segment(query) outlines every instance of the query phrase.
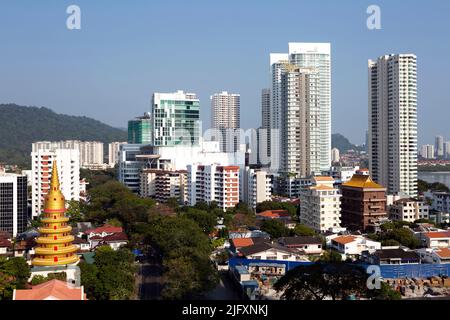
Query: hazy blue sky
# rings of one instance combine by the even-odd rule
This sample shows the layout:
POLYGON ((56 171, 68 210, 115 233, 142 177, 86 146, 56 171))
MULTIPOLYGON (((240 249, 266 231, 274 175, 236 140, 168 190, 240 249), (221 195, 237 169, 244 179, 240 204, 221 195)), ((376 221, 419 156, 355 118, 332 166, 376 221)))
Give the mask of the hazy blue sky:
POLYGON ((287 52, 288 42, 332 42, 333 87, 332 106, 333 114, 332 131, 342 133, 356 143, 363 143, 367 126, 367 60, 387 53, 416 53, 418 58, 419 102, 419 143, 432 143, 436 134, 442 134, 450 141, 450 87, 448 77, 450 73, 450 0, 425 1, 399 0, 293 1, 271 0, 175 1, 49 0, 43 1, 1 0, 0 8, 0 102, 27 105, 46 106, 60 113, 89 116, 119 127, 125 127, 127 120, 149 110, 151 95, 154 91, 173 91, 181 89, 197 93, 201 100, 202 118, 209 126, 210 108, 209 96, 215 92, 225 90, 241 93, 242 126, 246 128, 260 126, 260 90, 269 85, 269 52, 287 52), (82 12, 82 30, 70 32, 66 27, 66 7, 71 4, 80 5, 82 12), (371 31, 366 28, 366 9, 371 3, 381 6, 382 30, 371 31))

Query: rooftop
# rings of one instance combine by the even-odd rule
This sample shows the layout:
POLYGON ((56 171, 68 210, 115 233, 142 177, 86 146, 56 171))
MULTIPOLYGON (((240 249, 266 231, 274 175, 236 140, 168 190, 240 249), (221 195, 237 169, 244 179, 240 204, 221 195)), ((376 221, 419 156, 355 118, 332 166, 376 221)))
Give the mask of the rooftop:
POLYGON ((109 225, 104 225, 104 226, 92 229, 86 230, 85 232, 86 234, 95 233, 104 233, 102 232, 109 233, 119 233, 123 231, 123 228, 121 227, 116 227, 109 225))
POLYGON ((440 249, 435 251, 436 254, 441 258, 446 259, 450 259, 450 248, 440 248, 440 249))
POLYGON ((380 259, 399 259, 397 258, 404 259, 408 259, 419 260, 419 257, 417 253, 413 251, 407 251, 397 248, 399 249, 384 249, 378 250, 373 254, 376 256, 380 259))
POLYGON ((269 210, 256 214, 259 217, 269 218, 273 219, 284 218, 290 218, 290 215, 287 210, 269 210))
POLYGON ((382 186, 374 182, 369 175, 355 174, 350 181, 347 182, 342 185, 344 187, 362 188, 365 189, 365 188, 370 189, 381 189, 385 190, 386 189, 382 186))
POLYGON ((340 236, 332 239, 332 241, 343 245, 350 243, 356 240, 358 238, 355 236, 350 235, 348 236, 340 236))
POLYGON ((83 288, 72 287, 66 282, 54 279, 39 285, 33 286, 32 289, 24 290, 15 290, 14 295, 14 300, 86 300, 83 288))
POLYGON ((427 232, 426 231, 425 236, 431 239, 437 239, 446 238, 450 238, 450 231, 439 231, 437 232, 427 232))
POLYGON ((295 237, 284 237, 279 239, 279 243, 280 243, 286 246, 300 245, 309 244, 322 244, 322 240, 318 237, 310 236, 299 236, 295 237))

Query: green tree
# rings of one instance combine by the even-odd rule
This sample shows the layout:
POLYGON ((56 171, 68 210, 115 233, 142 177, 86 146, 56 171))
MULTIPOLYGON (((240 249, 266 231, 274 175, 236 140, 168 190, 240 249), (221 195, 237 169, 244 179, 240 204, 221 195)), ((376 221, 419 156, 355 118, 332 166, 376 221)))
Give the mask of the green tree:
POLYGON ((14 289, 24 289, 31 274, 29 266, 24 258, 15 257, 7 259, 0 256, 0 300, 8 300, 12 299, 12 294, 14 289))
POLYGON ((367 297, 373 300, 401 300, 401 293, 393 289, 386 283, 385 282, 381 282, 381 288, 379 289, 372 290, 368 290, 367 295, 367 297))
POLYGON ((217 224, 217 218, 214 214, 194 208, 189 208, 188 210, 183 216, 196 222, 201 229, 202 229, 204 233, 209 234, 212 232, 217 224))
POLYGON ((290 230, 280 221, 272 219, 273 220, 265 220, 260 229, 268 233, 272 238, 276 238, 285 237, 290 235, 290 230))
POLYGON ((171 197, 173 198, 169 198, 166 203, 168 206, 174 209, 178 209, 179 207, 179 199, 177 198, 171 197))
POLYGON ((297 224, 294 230, 294 234, 298 236, 312 236, 316 235, 316 232, 314 230, 307 226, 303 224, 297 224))
POLYGON ((106 220, 105 224, 116 227, 121 227, 123 226, 122 222, 118 219, 116 218, 112 218, 107 220, 106 220))
POLYGON ((126 300, 131 299, 134 293, 134 288, 135 280, 134 276, 136 269, 134 262, 134 256, 128 249, 122 248, 116 251, 112 250, 109 246, 102 246, 97 249, 95 253, 95 263, 91 265, 84 263, 80 264, 81 272, 81 282, 85 287, 89 299, 98 300, 126 300))
POLYGON ((365 293, 366 289, 366 285, 367 275, 364 269, 358 266, 342 263, 317 263, 309 265, 303 265, 289 271, 274 284, 274 289, 279 292, 283 291, 282 298, 288 300, 323 300, 329 298, 333 300, 344 300, 353 294, 359 295, 365 293))
POLYGON ((342 255, 339 253, 333 250, 326 250, 328 251, 324 251, 322 255, 319 259, 320 262, 327 263, 337 263, 342 262, 342 255))
POLYGON ((209 239, 196 222, 185 217, 156 217, 150 221, 146 234, 146 242, 157 248, 162 255, 163 259, 165 285, 162 294, 165 299, 195 298, 212 289, 218 283, 217 272, 210 260, 212 249, 209 239))
POLYGON ((75 224, 83 221, 82 206, 82 205, 79 201, 71 200, 68 203, 68 208, 66 212, 66 214, 72 224, 75 224))

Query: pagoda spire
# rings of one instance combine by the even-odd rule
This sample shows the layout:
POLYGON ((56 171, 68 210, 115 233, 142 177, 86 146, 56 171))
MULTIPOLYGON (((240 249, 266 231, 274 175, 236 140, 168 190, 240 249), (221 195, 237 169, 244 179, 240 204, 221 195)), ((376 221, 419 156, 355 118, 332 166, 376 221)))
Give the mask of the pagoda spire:
POLYGON ((45 197, 44 210, 41 216, 41 221, 42 225, 39 229, 40 236, 36 239, 37 245, 35 249, 35 256, 31 263, 35 266, 55 266, 75 264, 80 260, 76 253, 78 248, 71 243, 75 239, 71 234, 72 227, 68 224, 69 220, 65 215, 66 210, 65 205, 65 199, 60 189, 60 186, 56 162, 54 159, 52 170, 50 188, 48 193, 45 197))

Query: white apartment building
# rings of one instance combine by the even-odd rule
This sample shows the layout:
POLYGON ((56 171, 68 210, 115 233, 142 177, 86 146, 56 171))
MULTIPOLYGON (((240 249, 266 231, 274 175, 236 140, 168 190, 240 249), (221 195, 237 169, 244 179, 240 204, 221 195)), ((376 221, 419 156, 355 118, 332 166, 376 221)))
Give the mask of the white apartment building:
POLYGON ((56 160, 61 190, 67 202, 72 200, 79 201, 80 197, 80 178, 79 151, 75 149, 55 149, 49 150, 45 149, 36 151, 31 153, 32 183, 32 217, 34 218, 40 215, 43 208, 44 197, 48 193, 50 186, 52 166, 56 160))
POLYGON ((245 169, 241 169, 241 175, 240 173, 242 188, 242 195, 241 200, 245 203, 251 208, 256 209, 257 204, 267 201, 271 201, 272 182, 271 178, 266 171, 258 169, 253 169, 246 167, 245 169))
POLYGON ((376 182, 387 187, 390 194, 403 192, 411 197, 417 197, 417 58, 414 54, 384 55, 375 61, 369 60, 368 67, 369 75, 369 161, 371 174, 376 182))
POLYGON ((332 177, 318 176, 311 179, 313 184, 314 185, 302 189, 300 193, 300 222, 319 232, 324 232, 334 228, 340 228, 341 218, 341 195, 338 189, 333 187, 335 181, 332 177))
POLYGON ((449 213, 450 211, 450 193, 446 192, 434 192, 432 193, 431 194, 432 204, 431 208, 436 211, 449 213))
POLYGON ((414 222, 420 219, 429 219, 429 206, 424 203, 423 201, 419 201, 415 199, 401 199, 396 201, 390 206, 389 211, 389 216, 391 220, 397 221, 414 222))
POLYGON ((309 118, 307 129, 302 132, 305 136, 309 150, 307 154, 309 169, 312 173, 320 174, 322 170, 328 169, 331 163, 330 155, 331 145, 331 47, 329 43, 289 43, 289 54, 271 54, 270 59, 272 83, 271 94, 271 109, 270 116, 272 135, 271 150, 272 170, 283 170, 283 157, 288 160, 290 156, 285 156, 282 152, 290 151, 293 141, 286 141, 285 136, 296 131, 289 126, 305 126, 296 121, 303 113, 304 119, 309 118), (310 107, 304 115, 300 101, 294 100, 296 88, 291 86, 296 82, 300 93, 302 90, 303 103, 310 107), (305 74, 307 69, 310 75, 308 80, 294 72, 305 74), (283 116, 293 120, 289 123, 283 121, 283 116), (283 85, 283 75, 287 72, 292 73, 285 77, 283 85), (297 71, 292 70, 292 65, 301 69, 297 71), (309 88, 307 82, 313 83, 313 87, 309 88), (290 96, 285 92, 294 94, 290 96), (285 94, 283 100, 283 90, 285 94), (303 85, 305 90, 301 89, 303 85))
POLYGON ((127 142, 113 142, 108 144, 108 165, 112 168, 118 163, 119 155, 119 151, 120 145, 125 144, 127 144, 127 142))
POLYGON ((210 203, 214 201, 217 203, 218 207, 224 210, 235 207, 239 202, 239 195, 240 191, 239 186, 239 176, 240 166, 223 166, 216 164, 210 165, 191 165, 187 166, 188 204, 193 207, 197 202, 205 202, 210 203))
POLYGON ((211 128, 215 130, 221 142, 221 152, 234 152, 238 150, 240 142, 239 139, 239 135, 236 135, 235 129, 240 129, 240 94, 234 94, 224 91, 220 93, 216 93, 210 97, 211 103, 211 128))
POLYGON ((423 145, 421 148, 421 154, 422 158, 427 159, 435 159, 435 150, 434 145, 423 145))
POLYGON ((35 152, 39 150, 67 149, 75 149, 79 151, 79 163, 82 168, 98 167, 104 164, 104 146, 103 142, 70 140, 65 141, 58 141, 52 142, 46 141, 36 142, 32 144, 32 151, 35 152))

